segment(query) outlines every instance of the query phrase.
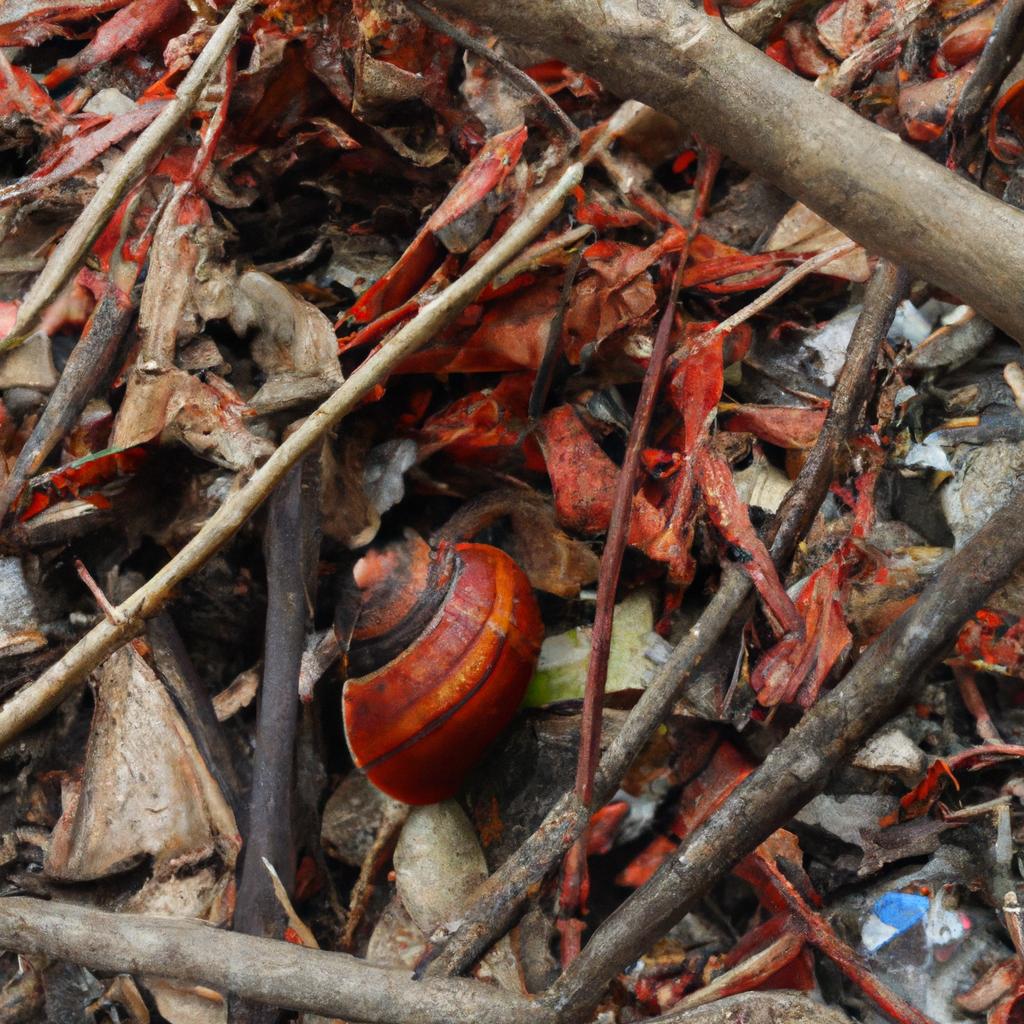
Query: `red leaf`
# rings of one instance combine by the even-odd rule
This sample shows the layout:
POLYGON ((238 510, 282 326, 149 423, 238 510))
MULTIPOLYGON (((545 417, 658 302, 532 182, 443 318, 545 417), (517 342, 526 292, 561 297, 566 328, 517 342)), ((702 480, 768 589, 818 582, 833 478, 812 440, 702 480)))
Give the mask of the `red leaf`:
POLYGON ((740 552, 741 566, 748 573, 781 632, 799 634, 803 632, 803 621, 786 593, 769 554, 750 522, 748 508, 737 495, 729 466, 724 461, 701 447, 694 458, 695 475, 702 491, 710 520, 725 540, 740 552))
POLYGON ((451 223, 485 200, 505 179, 518 163, 527 135, 525 125, 493 136, 463 172, 451 192, 432 215, 394 266, 358 299, 350 311, 350 316, 360 323, 366 323, 408 300, 419 288, 440 256, 442 248, 434 237, 434 232, 451 223))
POLYGON ((813 447, 825 419, 827 410, 823 408, 807 408, 747 405, 742 406, 730 415, 723 425, 723 430, 752 433, 762 440, 786 449, 805 449, 813 447))
POLYGON ((180 0, 134 0, 98 28, 89 43, 71 58, 60 61, 44 79, 44 83, 48 88, 53 89, 72 77, 80 75, 110 60, 123 51, 136 52, 146 40, 158 33, 172 22, 181 8, 180 0))
POLYGON ((81 132, 58 148, 45 165, 32 174, 15 182, 4 189, 0 189, 0 204, 34 193, 63 180, 91 163, 104 152, 127 136, 141 131, 151 123, 165 106, 165 101, 157 100, 142 104, 123 114, 112 118, 100 127, 90 131, 81 132))

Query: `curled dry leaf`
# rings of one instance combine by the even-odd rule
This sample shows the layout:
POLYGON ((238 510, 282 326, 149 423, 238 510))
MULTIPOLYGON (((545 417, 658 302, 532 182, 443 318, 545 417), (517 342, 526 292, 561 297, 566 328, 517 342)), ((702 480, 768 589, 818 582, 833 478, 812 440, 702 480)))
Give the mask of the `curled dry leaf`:
POLYGON ((184 858, 208 856, 216 850, 230 868, 237 852, 237 829, 233 814, 202 759, 194 741, 157 676, 130 646, 111 656, 96 672, 96 704, 81 780, 66 779, 63 796, 64 811, 53 832, 44 866, 48 876, 65 881, 81 881, 103 877, 129 868, 145 856, 152 857, 159 872, 184 858))
POLYGON ((252 270, 239 275, 234 293, 234 304, 228 319, 230 326, 241 338, 253 331, 251 354, 268 380, 248 403, 253 410, 261 413, 278 411, 301 404, 320 401, 344 381, 337 355, 337 342, 331 322, 320 310, 265 273, 252 270))
POLYGON ((117 415, 110 445, 116 448, 136 446, 158 438, 164 442, 177 441, 218 465, 238 471, 248 471, 271 454, 274 449, 272 442, 251 433, 243 422, 250 411, 234 389, 225 381, 214 374, 204 374, 204 380, 178 369, 147 364, 134 369, 129 383, 130 392, 117 415))

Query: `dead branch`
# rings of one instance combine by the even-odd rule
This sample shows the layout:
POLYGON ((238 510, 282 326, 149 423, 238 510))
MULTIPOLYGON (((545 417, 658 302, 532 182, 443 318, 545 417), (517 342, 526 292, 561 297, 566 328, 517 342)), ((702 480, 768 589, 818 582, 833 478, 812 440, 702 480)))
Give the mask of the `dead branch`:
POLYGON ((1018 528, 1024 507, 1024 490, 1017 492, 968 543, 955 554, 907 612, 872 644, 838 687, 822 699, 699 829, 684 841, 677 852, 599 928, 576 961, 549 992, 545 1001, 567 1019, 574 1019, 595 1004, 609 978, 643 952, 740 859, 749 853, 824 787, 831 773, 910 700, 925 676, 925 668, 944 652, 961 625, 1008 576, 1024 556, 1024 533, 1018 528))
POLYGON ((602 0, 603 17, 595 21, 595 5, 585 0, 525 0, 516 4, 483 0, 442 0, 444 7, 489 25, 512 39, 546 51, 596 76, 615 93, 639 99, 674 117, 740 163, 776 185, 869 249, 911 269, 915 274, 954 293, 1018 340, 1024 340, 1024 295, 1017 285, 1024 272, 1024 252, 1018 243, 1024 231, 1024 214, 992 197, 778 65, 719 21, 688 5, 659 0, 602 0))
POLYGON ((0 341, 0 352, 13 348, 29 338, 44 310, 53 300, 74 273, 124 197, 184 121, 218 71, 237 38, 246 17, 257 0, 238 0, 220 23, 176 90, 175 97, 140 135, 103 180, 96 192, 48 259, 46 265, 25 296, 9 334, 0 341))
POLYGON ((285 942, 226 932, 196 921, 106 912, 79 906, 24 897, 0 899, 0 947, 17 952, 40 954, 101 970, 165 977, 190 983, 199 983, 273 1006, 375 1024, 469 1024, 472 1020, 492 1024, 549 1024, 555 1018, 540 1005, 466 979, 413 983, 406 971, 380 967, 344 954, 312 949, 285 942))
MULTIPOLYGON (((830 410, 816 444, 784 500, 772 526, 775 533, 772 554, 778 565, 786 565, 828 491, 837 452, 853 431, 865 401, 878 352, 906 286, 906 274, 882 260, 868 287, 861 314, 853 331, 844 367, 835 387, 830 410)), ((462 973, 514 923, 530 889, 546 877, 586 826, 590 812, 574 793, 566 793, 551 810, 541 825, 509 860, 481 886, 475 903, 461 915, 458 928, 431 946, 425 960, 425 972, 434 976, 462 973)), ((664 666, 653 679, 600 761, 594 784, 594 807, 611 797, 628 768, 681 695, 685 683, 742 611, 753 587, 746 573, 727 569, 716 592, 693 628, 683 637, 664 666)))
POLYGON ((383 346, 360 365, 345 382, 294 430, 249 481, 216 511, 195 536, 159 572, 118 606, 119 623, 101 621, 34 682, 20 690, 0 710, 0 747, 6 746, 15 736, 49 712, 117 648, 140 632, 146 620, 159 612, 172 597, 173 590, 222 548, 264 501, 292 466, 344 417, 410 353, 423 345, 465 308, 494 276, 558 214, 566 194, 581 180, 582 166, 576 162, 518 219, 492 248, 453 284, 425 306, 383 346))

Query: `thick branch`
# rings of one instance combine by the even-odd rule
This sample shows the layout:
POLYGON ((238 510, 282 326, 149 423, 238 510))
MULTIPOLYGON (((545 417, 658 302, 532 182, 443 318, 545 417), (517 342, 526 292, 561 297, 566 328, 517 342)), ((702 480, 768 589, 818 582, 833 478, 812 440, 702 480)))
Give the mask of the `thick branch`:
POLYGON ((1024 532, 1018 528, 1024 511, 1024 492, 1019 490, 964 547, 951 558, 939 576, 927 586, 915 604, 869 648, 840 685, 821 700, 698 830, 691 835, 649 881, 624 902, 598 930, 578 958, 547 995, 549 1005, 571 1020, 596 1004, 608 980, 648 948, 730 869, 823 789, 831 773, 910 700, 925 677, 928 664, 943 653, 961 625, 1009 575, 1024 556, 1024 532))
POLYGON ((514 4, 487 0, 439 0, 445 7, 493 27, 510 39, 529 44, 593 74, 618 95, 638 99, 675 118, 736 160, 799 200, 874 253, 881 254, 955 294, 1020 341, 1024 341, 1024 293, 1018 285, 1024 274, 1024 214, 993 198, 780 66, 716 20, 685 3, 663 0, 520 0, 514 4))
POLYGON ((202 923, 169 918, 104 912, 67 903, 53 903, 25 897, 0 898, 0 948, 78 963, 97 970, 156 975, 236 993, 257 1002, 349 1020, 395 1024, 550 1024, 554 1017, 537 1004, 468 980, 412 982, 405 971, 372 965, 348 955, 312 949, 289 943, 222 931, 202 923))

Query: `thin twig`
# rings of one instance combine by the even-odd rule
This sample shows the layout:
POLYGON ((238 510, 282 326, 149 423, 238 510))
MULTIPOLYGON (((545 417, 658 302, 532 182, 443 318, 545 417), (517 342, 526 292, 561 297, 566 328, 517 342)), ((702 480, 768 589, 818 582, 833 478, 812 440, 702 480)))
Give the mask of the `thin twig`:
POLYGON ((804 278, 822 269, 835 260, 850 253, 858 247, 858 243, 848 240, 832 248, 816 254, 786 273, 782 278, 760 295, 741 309, 718 325, 715 330, 721 333, 727 333, 774 303, 778 298, 787 293, 804 278))
POLYGON ((199 100, 205 88, 218 72, 228 52, 234 44, 246 18, 258 0, 237 0, 218 26, 176 90, 176 95, 141 134, 113 168, 106 175, 94 195, 48 259, 45 267, 33 283, 18 310, 15 322, 7 336, 0 341, 0 351, 11 349, 27 339, 36 326, 42 313, 74 273, 126 194, 169 141, 199 100))
MULTIPOLYGON (((781 505, 769 535, 776 564, 785 566, 828 491, 837 451, 851 433, 865 401, 873 365, 906 285, 906 275, 883 260, 870 281, 823 429, 804 466, 781 505)), ((462 973, 515 921, 531 888, 540 883, 555 866, 586 825, 591 810, 569 792, 558 801, 532 836, 481 886, 474 904, 460 915, 459 927, 430 946, 423 967, 432 976, 462 973)), ((697 623, 687 632, 643 694, 603 756, 595 780, 595 805, 611 797, 630 765, 682 693, 685 683, 744 607, 752 588, 747 574, 730 568, 697 623)))
MULTIPOLYGON (((297 686, 311 596, 307 590, 317 558, 314 516, 318 500, 316 479, 309 479, 318 467, 315 461, 306 474, 303 468, 311 459, 293 466, 270 500, 266 536, 266 568, 268 593, 264 653, 264 669, 260 693, 249 807, 245 829, 243 854, 233 926, 235 931, 270 938, 282 938, 286 919, 266 864, 271 866, 285 893, 291 898, 295 877, 292 796, 299 697, 297 686)), ((231 1005, 232 1024, 271 1020, 267 1009, 240 999, 231 1005)))
POLYGON ((22 897, 0 898, 0 948, 28 954, 39 954, 105 971, 155 975, 232 992, 269 1005, 373 1024, 477 1024, 554 1024, 553 1016, 537 1003, 474 981, 459 979, 414 983, 405 970, 381 967, 350 956, 224 931, 196 921, 100 911, 73 904, 22 897))
POLYGON ((538 102, 545 119, 563 139, 569 150, 574 151, 578 148, 580 141, 579 131, 571 120, 552 98, 530 76, 495 52, 491 47, 461 29, 446 18, 415 0, 403 0, 404 5, 414 12, 429 27, 442 34, 489 63, 512 84, 528 97, 538 102))
POLYGON ((557 215, 567 194, 581 180, 582 168, 577 162, 566 169, 553 187, 537 199, 478 262, 442 293, 426 305, 384 345, 361 364, 345 382, 296 428, 244 485, 216 511, 193 538, 165 566, 117 608, 125 621, 119 624, 99 623, 34 682, 19 691, 0 708, 0 749, 59 704, 104 659, 143 628, 144 621, 159 612, 172 597, 173 589, 204 565, 234 535, 274 489, 291 467, 348 413, 410 353, 423 345, 465 308, 494 275, 557 215))
POLYGON ((535 422, 542 414, 547 403, 550 390, 563 349, 563 337, 565 316, 569 306, 573 286, 583 258, 584 248, 579 248, 573 255, 565 272, 558 302, 558 306, 550 324, 544 353, 532 387, 528 405, 528 416, 531 422, 535 422))
POLYGON ((237 822, 242 821, 244 812, 241 796, 243 788, 239 773, 239 765, 228 743, 223 727, 217 718, 209 689, 198 676, 181 636, 168 613, 163 611, 148 622, 145 634, 154 667, 186 723, 203 759, 231 806, 237 822))
MULTIPOLYGON (((0 524, 5 519, 26 482, 40 467, 78 418, 92 394, 109 370, 132 318, 133 308, 130 295, 146 255, 142 250, 137 260, 124 257, 124 246, 138 201, 137 195, 126 201, 120 236, 112 257, 108 284, 90 316, 80 339, 71 352, 59 379, 29 437, 21 449, 9 476, 0 487, 0 524)), ((136 240, 136 248, 146 250, 156 223, 154 217, 136 240)))
POLYGON ((648 882, 639 888, 600 927, 574 963, 545 996, 545 1002, 562 1017, 574 1018, 598 1002, 608 980, 655 942, 740 859, 749 853, 823 788, 832 772, 911 699, 928 674, 923 670, 942 654, 962 624, 1008 576, 1024 556, 1024 532, 1018 527, 1024 511, 1024 490, 1019 491, 947 562, 939 576, 927 585, 915 604, 872 644, 836 689, 820 700, 711 816, 689 836, 648 882))
MULTIPOLYGON (((616 595, 628 534, 641 452, 646 440, 668 354, 682 271, 687 256, 684 251, 673 273, 669 296, 657 330, 655 342, 644 376, 628 438, 626 452, 617 477, 610 522, 600 565, 591 647, 584 692, 575 792, 581 805, 589 807, 593 800, 595 775, 600 752, 602 710, 606 686, 616 595)), ((587 830, 585 826, 565 859, 560 905, 563 966, 573 960, 579 949, 580 924, 573 920, 581 907, 586 875, 587 830)))

